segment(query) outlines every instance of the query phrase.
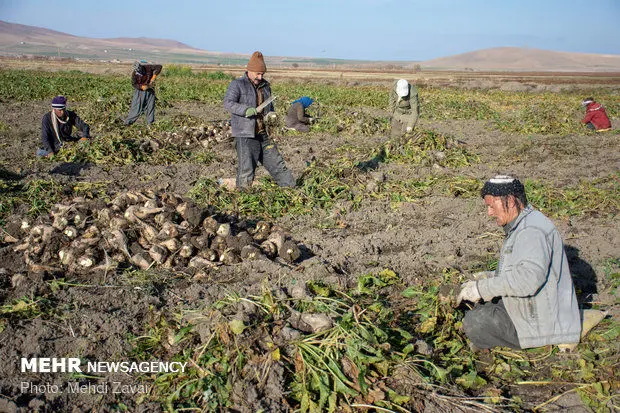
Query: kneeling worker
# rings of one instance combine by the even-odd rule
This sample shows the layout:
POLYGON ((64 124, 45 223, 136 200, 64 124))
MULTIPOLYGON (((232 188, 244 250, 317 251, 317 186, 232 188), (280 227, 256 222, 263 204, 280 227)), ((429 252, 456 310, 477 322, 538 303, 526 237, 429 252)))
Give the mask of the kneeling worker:
POLYGON ((464 316, 463 325, 465 333, 475 347, 485 349, 500 346, 521 349, 557 344, 579 343, 582 326, 579 308, 561 236, 554 224, 545 216, 528 204, 523 184, 519 180, 506 176, 496 176, 484 184, 481 193, 489 216, 495 217, 496 223, 504 228, 505 236, 496 272, 477 273, 477 280, 465 282, 457 298, 457 306, 463 300, 475 303, 484 299, 484 304, 478 304, 464 316))
POLYGON ((52 110, 44 115, 42 119, 41 141, 42 146, 37 152, 37 156, 45 156, 49 157, 57 153, 66 141, 85 141, 90 139, 90 132, 89 125, 82 120, 74 111, 70 111, 66 109, 66 105, 67 99, 63 96, 55 96, 52 101, 52 110), (77 135, 72 137, 72 132, 74 125, 78 130, 77 135))
POLYGON ((294 129, 300 132, 309 132, 309 125, 314 122, 314 118, 307 116, 306 110, 314 101, 313 99, 307 96, 303 96, 292 102, 287 114, 286 121, 286 128, 294 129))
POLYGON ((595 102, 593 98, 590 97, 583 100, 581 104, 586 110, 586 114, 581 123, 585 125, 588 129, 595 130, 598 132, 603 132, 611 129, 611 122, 606 113, 604 106, 599 103, 595 102))

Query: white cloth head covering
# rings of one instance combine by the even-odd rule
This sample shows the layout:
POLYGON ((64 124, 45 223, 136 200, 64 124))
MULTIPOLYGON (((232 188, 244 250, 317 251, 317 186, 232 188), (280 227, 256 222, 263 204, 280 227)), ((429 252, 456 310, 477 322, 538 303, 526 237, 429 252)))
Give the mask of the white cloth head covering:
POLYGON ((581 102, 581 106, 585 107, 586 106, 593 102, 594 100, 591 98, 587 98, 585 99, 581 102))
POLYGON ((399 97, 404 97, 408 95, 409 93, 409 85, 408 81, 404 79, 401 79, 397 81, 396 88, 396 92, 399 97))

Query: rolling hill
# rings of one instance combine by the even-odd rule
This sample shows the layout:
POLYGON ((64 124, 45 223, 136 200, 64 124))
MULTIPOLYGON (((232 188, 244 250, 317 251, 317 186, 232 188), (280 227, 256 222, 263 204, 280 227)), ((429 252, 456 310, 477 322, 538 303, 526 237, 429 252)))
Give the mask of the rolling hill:
POLYGON ((532 71, 620 71, 620 55, 609 55, 563 52, 524 48, 510 47, 501 47, 470 52, 426 61, 421 64, 425 68, 463 70, 469 69, 482 70, 509 70, 532 71))
MULTIPOLYGON (((48 56, 84 59, 131 61, 137 59, 145 59, 168 63, 231 65, 245 65, 249 56, 245 55, 201 50, 175 40, 147 38, 106 38, 102 39, 81 37, 44 28, 0 21, 0 55, 9 56, 48 56)), ((293 67, 324 67, 380 69, 403 69, 410 70, 418 65, 425 70, 527 71, 544 71, 607 72, 620 71, 620 55, 585 54, 512 47, 500 47, 470 52, 426 61, 382 61, 333 59, 305 57, 292 57, 270 56, 266 58, 269 65, 293 67)))

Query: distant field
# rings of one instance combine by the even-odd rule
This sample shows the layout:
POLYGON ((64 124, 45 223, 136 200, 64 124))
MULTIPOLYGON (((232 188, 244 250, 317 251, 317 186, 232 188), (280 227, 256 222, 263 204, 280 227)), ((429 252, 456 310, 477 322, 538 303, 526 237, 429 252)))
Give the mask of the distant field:
MULTIPOLYGON (((489 89, 507 87, 516 92, 514 83, 525 85, 521 91, 538 88, 543 90, 566 89, 591 89, 595 88, 614 89, 620 86, 620 72, 493 72, 471 71, 433 71, 423 70, 419 71, 396 69, 386 69, 369 67, 361 68, 342 67, 336 68, 268 67, 268 79, 298 79, 334 82, 346 85, 350 82, 374 83, 380 85, 390 85, 394 79, 405 78, 423 85, 443 87, 460 87, 474 89, 489 89)), ((121 63, 66 60, 28 59, 0 58, 0 68, 11 69, 25 69, 51 71, 76 70, 96 74, 127 74, 130 70, 130 62, 121 63)), ((240 59, 229 64, 182 64, 196 72, 222 72, 237 76, 245 71, 245 60, 240 59)), ((164 66, 180 66, 176 65, 164 64, 164 66)))

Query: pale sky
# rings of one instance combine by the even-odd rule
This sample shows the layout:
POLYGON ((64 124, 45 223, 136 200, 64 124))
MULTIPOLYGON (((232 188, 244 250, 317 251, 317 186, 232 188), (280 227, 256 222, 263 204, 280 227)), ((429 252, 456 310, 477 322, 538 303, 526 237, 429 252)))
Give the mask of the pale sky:
POLYGON ((197 1, 168 0, 132 1, 126 0, 80 1, 0 0, 0 20, 51 29, 78 36, 101 38, 126 37, 147 37, 176 40, 194 47, 211 51, 250 54, 257 49, 270 56, 295 56, 371 60, 389 60, 420 61, 494 47, 509 46, 584 53, 620 54, 620 0, 598 0, 594 2, 571 0, 319 0, 300 1, 296 0, 252 1, 241 0, 197 1))

